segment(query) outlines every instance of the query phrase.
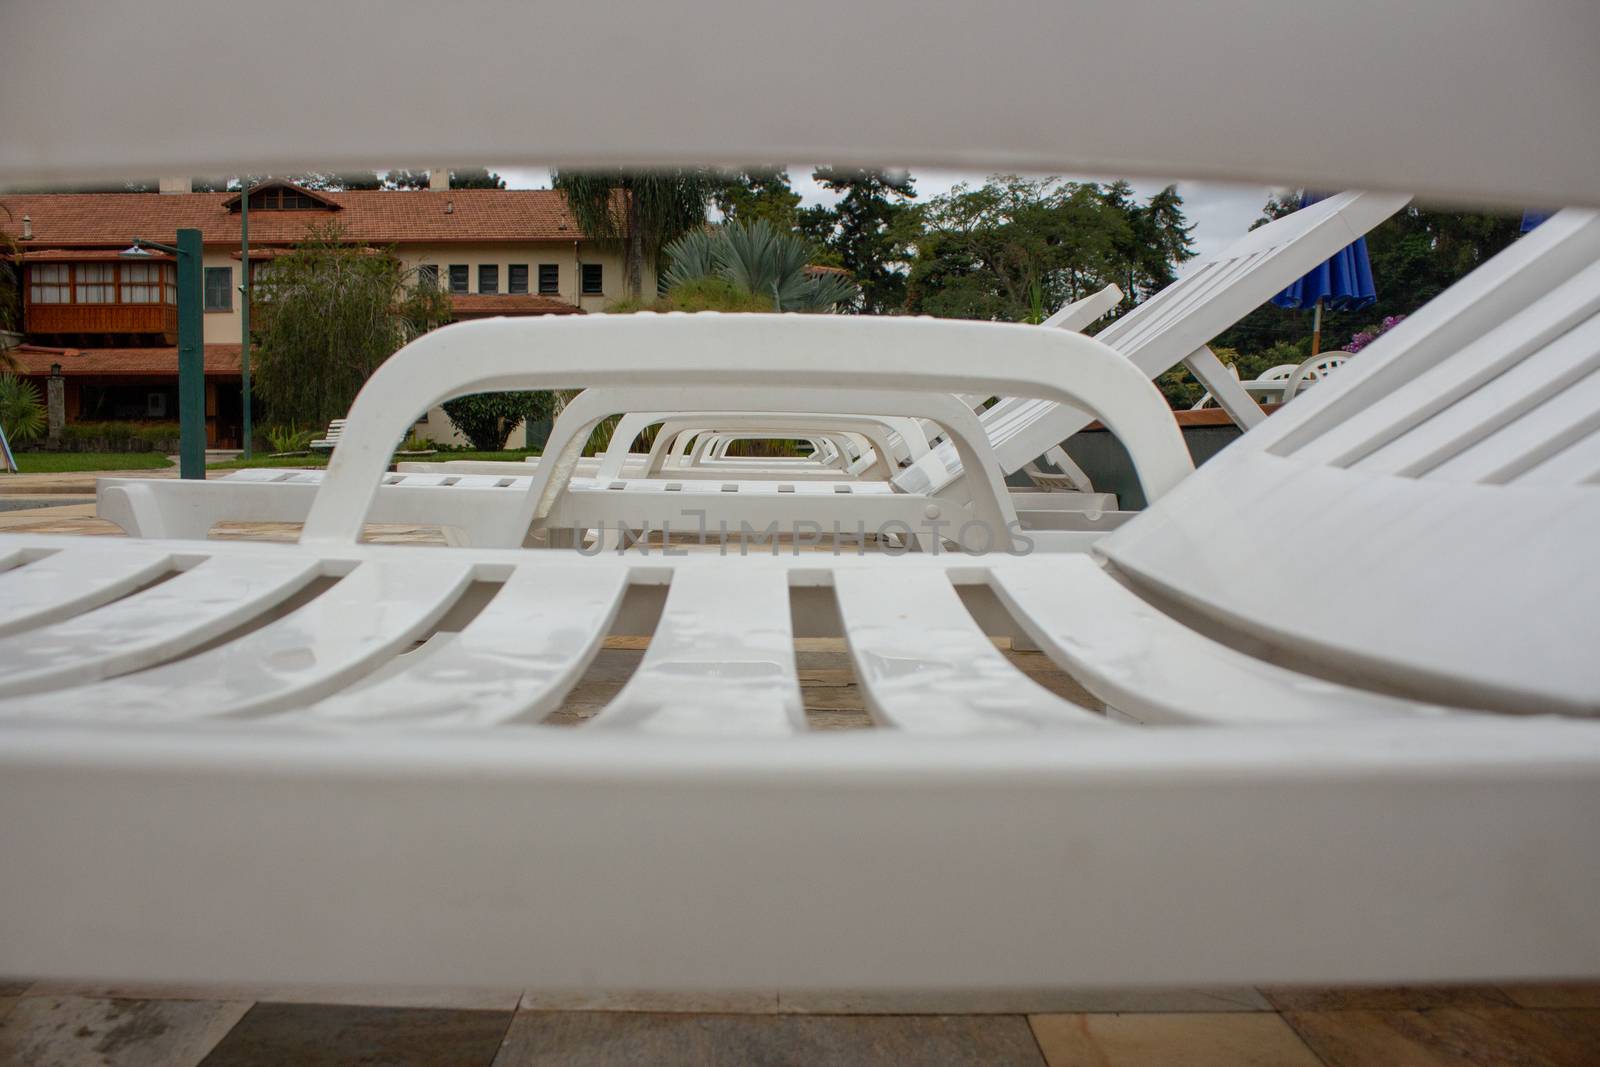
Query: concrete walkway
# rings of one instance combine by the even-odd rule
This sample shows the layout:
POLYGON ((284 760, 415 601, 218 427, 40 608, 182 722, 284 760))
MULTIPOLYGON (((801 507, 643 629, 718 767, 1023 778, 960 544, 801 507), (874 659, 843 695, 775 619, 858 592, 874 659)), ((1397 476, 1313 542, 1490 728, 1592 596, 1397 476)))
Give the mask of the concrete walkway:
POLYGON ((92 497, 95 493, 95 479, 102 477, 152 478, 177 478, 179 469, 175 466, 170 468, 121 471, 80 471, 0 474, 0 496, 85 495, 92 497))

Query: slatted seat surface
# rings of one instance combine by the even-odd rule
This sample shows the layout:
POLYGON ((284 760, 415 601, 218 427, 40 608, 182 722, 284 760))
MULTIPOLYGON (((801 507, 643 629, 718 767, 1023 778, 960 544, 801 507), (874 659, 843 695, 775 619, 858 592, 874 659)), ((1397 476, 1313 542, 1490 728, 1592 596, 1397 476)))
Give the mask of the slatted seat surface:
POLYGON ((460 549, 443 552, 365 545, 311 555, 300 546, 240 542, 96 544, 104 559, 146 569, 155 558, 160 581, 96 604, 88 593, 102 589, 105 573, 67 568, 82 542, 60 537, 28 540, 0 581, 16 584, 37 567, 78 610, 68 618, 17 629, 0 643, 0 718, 126 722, 248 717, 287 723, 528 725, 556 706, 604 639, 628 585, 667 587, 666 606, 639 674, 592 724, 707 734, 804 730, 790 623, 790 587, 831 587, 866 700, 880 726, 917 732, 978 734, 1114 726, 1101 712, 1054 697, 1007 664, 958 593, 975 587, 994 590, 1028 632, 1097 696, 1134 717, 1217 723, 1414 716, 1419 710, 1403 701, 1327 683, 1308 686, 1302 677, 1235 652, 1161 617, 1087 556, 804 557, 780 550, 743 557, 690 559, 639 552, 607 557, 460 549), (471 589, 489 598, 459 627, 432 629, 471 589), (1131 669, 1172 678, 1151 688, 1125 682, 1131 669), (1200 667, 1215 685, 1179 686, 1178 678, 1200 667))
POLYGON ((680 557, 228 542, 99 543, 104 570, 61 567, 83 543, 68 537, 4 538, 2 584, 45 573, 74 612, 6 637, 0 667, 0 805, 52 818, 8 818, 0 842, 29 863, 0 865, 6 961, 45 971, 197 977, 385 974, 402 981, 639 982, 656 988, 778 981, 902 985, 931 972, 944 985, 1221 980, 1287 973, 1349 979, 1494 968, 1498 973, 1581 974, 1594 960, 1583 939, 1546 934, 1550 913, 1565 933, 1592 921, 1600 874, 1589 849, 1540 850, 1537 884, 1520 879, 1509 857, 1537 835, 1577 841, 1600 788, 1600 726, 1548 716, 1530 731, 1495 715, 1416 703, 1274 667, 1167 619, 1088 556, 680 557), (816 732, 805 717, 791 621, 830 595, 875 729, 816 732), (648 651, 620 692, 581 726, 544 723, 585 671, 629 595, 666 588, 648 651), (1057 698, 1000 656, 970 598, 987 592, 1110 712, 1057 698), (211 572, 258 583, 210 609, 143 614, 144 606, 211 572), (1436 937, 1437 920, 1406 903, 1441 898, 1474 938, 1436 937), (148 570, 161 580, 106 598, 107 574, 148 570), (1388 908, 1382 942, 1348 936, 1358 918, 1388 908), (116 939, 65 936, 88 913, 116 939), (1266 900, 1297 902, 1292 918, 1263 913, 1266 900), (731 937, 742 949, 731 956, 707 947, 731 937), (1491 803, 1493 824, 1461 818, 1491 803), (134 634, 97 644, 141 616, 134 634))

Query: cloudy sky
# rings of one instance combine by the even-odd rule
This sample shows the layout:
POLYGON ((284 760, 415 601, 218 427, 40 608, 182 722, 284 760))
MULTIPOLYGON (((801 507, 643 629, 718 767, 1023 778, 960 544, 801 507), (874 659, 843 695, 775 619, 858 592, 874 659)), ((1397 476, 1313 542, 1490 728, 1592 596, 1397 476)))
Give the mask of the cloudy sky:
MULTIPOLYGON (((1195 182, 1179 182, 1179 189, 1184 198, 1186 214, 1195 227, 1193 234, 1197 253, 1203 257, 1219 252, 1244 232, 1259 215, 1271 190, 1264 186, 1195 182)), ((958 183, 981 184, 985 177, 981 174, 939 170, 915 170, 913 174, 919 199, 924 200, 947 191, 958 183)), ((792 185, 807 205, 829 202, 837 198, 811 181, 812 166, 808 164, 791 164, 789 170, 792 185)), ((514 188, 543 188, 549 186, 549 170, 493 167, 514 188)), ((1147 197, 1168 183, 1159 181, 1137 180, 1132 183, 1138 197, 1147 197)))

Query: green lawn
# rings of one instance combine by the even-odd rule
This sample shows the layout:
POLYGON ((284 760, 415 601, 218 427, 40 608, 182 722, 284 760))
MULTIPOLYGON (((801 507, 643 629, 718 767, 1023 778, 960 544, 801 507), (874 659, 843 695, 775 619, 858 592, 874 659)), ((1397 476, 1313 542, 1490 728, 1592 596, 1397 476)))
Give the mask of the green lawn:
MULTIPOLYGON (((209 464, 207 470, 228 470, 250 468, 285 467, 294 468, 319 468, 327 466, 328 453, 313 453, 305 456, 272 457, 261 453, 251 460, 237 459, 231 461, 209 464)), ((498 461, 521 462, 530 455, 538 455, 538 451, 516 450, 499 451, 441 451, 428 455, 394 457, 401 462, 440 462, 448 460, 498 461)))
POLYGON ((168 468, 174 464, 164 455, 153 452, 96 453, 92 452, 18 452, 14 454, 21 473, 140 470, 168 468))

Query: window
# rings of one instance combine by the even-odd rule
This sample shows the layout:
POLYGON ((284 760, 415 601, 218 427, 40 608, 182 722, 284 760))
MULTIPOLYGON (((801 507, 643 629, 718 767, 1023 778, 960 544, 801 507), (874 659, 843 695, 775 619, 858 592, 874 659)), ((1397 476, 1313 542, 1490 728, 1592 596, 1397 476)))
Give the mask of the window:
POLYGON ((160 264, 163 287, 164 303, 175 306, 177 302, 176 265, 171 263, 160 264))
POLYGON ((433 264, 422 264, 417 267, 417 282, 418 288, 427 291, 438 291, 438 266, 433 264))
POLYGON ((467 265, 461 264, 449 265, 449 285, 451 293, 464 294, 469 291, 469 269, 467 265))
POLYGON ((326 205, 314 198, 291 188, 275 187, 253 193, 249 200, 251 210, 309 210, 326 209, 326 205))
POLYGON ((35 304, 58 304, 71 303, 70 268, 66 265, 36 265, 31 267, 31 302, 35 304))
POLYGON ((528 290, 528 264, 513 264, 508 267, 508 293, 515 294, 526 294, 528 290))
POLYGON ((232 311, 232 299, 233 273, 231 267, 204 267, 204 295, 203 306, 205 311, 232 311))
POLYGON ((601 264, 583 264, 581 268, 581 291, 583 295, 601 295, 603 291, 603 270, 601 264))
POLYGON ((480 264, 478 270, 478 293, 483 294, 498 294, 498 265, 480 264))
POLYGON ((540 264, 538 268, 538 292, 542 295, 559 295, 559 266, 555 264, 540 264))
POLYGON ((107 304, 115 302, 114 268, 112 264, 79 264, 75 266, 76 284, 76 302, 80 304, 107 304))
POLYGON ((162 303, 160 264, 152 263, 122 263, 120 267, 120 302, 126 304, 158 304, 162 303))

